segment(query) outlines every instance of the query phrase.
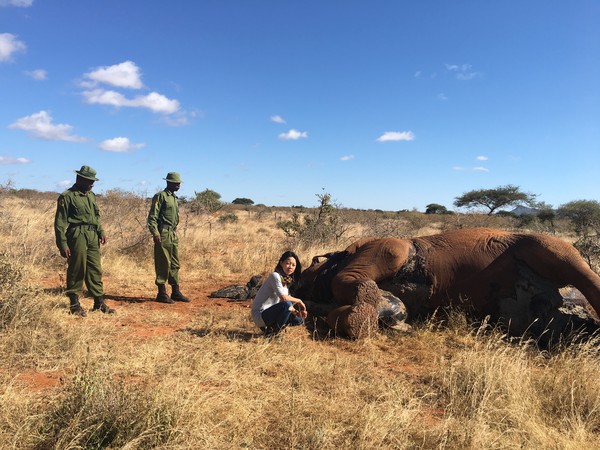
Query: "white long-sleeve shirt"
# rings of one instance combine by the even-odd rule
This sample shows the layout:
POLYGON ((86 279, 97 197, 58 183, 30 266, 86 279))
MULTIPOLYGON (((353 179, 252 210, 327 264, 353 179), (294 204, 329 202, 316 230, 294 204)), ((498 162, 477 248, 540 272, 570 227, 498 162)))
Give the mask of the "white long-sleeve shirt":
POLYGON ((285 295, 289 295, 288 287, 283 285, 281 276, 278 272, 274 272, 269 275, 261 286, 254 299, 253 300, 251 309, 253 321, 258 327, 262 327, 266 326, 262 318, 262 312, 268 308, 281 301, 281 296, 285 295))

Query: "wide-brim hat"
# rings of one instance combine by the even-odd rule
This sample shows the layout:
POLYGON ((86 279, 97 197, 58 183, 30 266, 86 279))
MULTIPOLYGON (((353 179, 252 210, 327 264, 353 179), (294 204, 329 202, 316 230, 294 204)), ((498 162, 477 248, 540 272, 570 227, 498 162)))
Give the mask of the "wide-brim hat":
POLYGON ((174 183, 180 183, 182 182, 180 174, 177 172, 169 172, 166 177, 167 178, 164 178, 166 181, 174 183))
POLYGON ((89 166, 83 165, 80 170, 75 170, 74 172, 78 175, 89 180, 96 181, 100 180, 96 177, 97 171, 92 168, 89 166))

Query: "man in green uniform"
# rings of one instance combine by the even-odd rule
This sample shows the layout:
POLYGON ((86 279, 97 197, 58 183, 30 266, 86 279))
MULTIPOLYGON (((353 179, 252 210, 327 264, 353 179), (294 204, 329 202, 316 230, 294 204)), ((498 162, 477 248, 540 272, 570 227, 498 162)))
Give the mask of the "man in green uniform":
POLYGON ((147 224, 154 241, 154 257, 156 277, 155 282, 158 288, 156 301, 171 304, 175 301, 189 302, 190 300, 179 291, 179 271, 180 265, 178 255, 178 237, 175 231, 179 221, 178 203, 175 192, 179 190, 181 182, 180 174, 176 172, 171 172, 166 175, 167 187, 153 197, 148 217, 147 224), (166 285, 167 281, 172 287, 171 297, 166 293, 166 285))
POLYGON ((93 311, 99 310, 105 313, 115 313, 114 309, 108 307, 104 301, 100 251, 100 244, 104 245, 107 240, 100 223, 99 210, 96 203, 95 195, 91 190, 97 178, 95 170, 88 166, 83 165, 79 171, 74 171, 77 175, 75 184, 59 196, 54 224, 56 243, 61 255, 68 260, 67 277, 67 288, 66 293, 70 301, 70 313, 84 317, 86 313, 79 303, 79 297, 82 293, 84 280, 94 299, 93 311))

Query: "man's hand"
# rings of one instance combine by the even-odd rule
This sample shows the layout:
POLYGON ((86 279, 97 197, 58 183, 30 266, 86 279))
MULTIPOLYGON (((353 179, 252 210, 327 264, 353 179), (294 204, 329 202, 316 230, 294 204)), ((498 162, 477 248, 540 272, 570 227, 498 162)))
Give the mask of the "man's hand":
POLYGON ((155 244, 159 244, 161 243, 161 239, 160 235, 153 235, 153 240, 155 244))
POLYGON ((70 258, 71 254, 70 249, 68 248, 64 249, 62 249, 61 248, 60 253, 63 258, 70 258))
POLYGON ((107 237, 105 236, 101 236, 99 239, 99 244, 104 245, 105 245, 107 241, 107 237))

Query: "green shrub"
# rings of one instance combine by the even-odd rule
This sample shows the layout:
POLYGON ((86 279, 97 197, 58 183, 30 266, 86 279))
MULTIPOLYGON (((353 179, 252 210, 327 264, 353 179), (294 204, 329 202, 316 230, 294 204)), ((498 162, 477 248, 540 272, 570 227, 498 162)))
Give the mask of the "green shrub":
POLYGON ((218 222, 222 224, 235 223, 239 222, 238 221, 238 216, 234 213, 227 213, 222 215, 218 218, 218 222))
POLYGON ((287 237, 293 238, 297 241, 294 245, 308 247, 315 244, 328 244, 332 243, 337 244, 346 233, 349 227, 344 220, 337 206, 332 203, 330 194, 327 193, 323 194, 316 194, 320 204, 314 211, 301 217, 299 212, 294 211, 291 220, 277 222, 277 227, 283 230, 287 237))

